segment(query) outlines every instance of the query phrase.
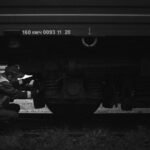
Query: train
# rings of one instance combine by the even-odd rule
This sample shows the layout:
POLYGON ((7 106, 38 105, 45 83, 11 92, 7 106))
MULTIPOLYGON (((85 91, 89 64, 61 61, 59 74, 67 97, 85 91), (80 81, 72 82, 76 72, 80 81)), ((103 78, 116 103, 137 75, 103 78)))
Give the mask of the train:
POLYGON ((36 2, 32 0, 1 0, 0 3, 0 64, 8 64, 15 63, 20 65, 23 72, 36 76, 38 84, 38 88, 44 89, 41 94, 36 97, 35 104, 35 108, 41 108, 47 105, 50 110, 55 114, 92 114, 98 108, 100 104, 107 108, 111 108, 120 102, 122 110, 128 111, 137 108, 150 107, 150 43, 150 0, 144 0, 94 0, 37 0, 36 2))

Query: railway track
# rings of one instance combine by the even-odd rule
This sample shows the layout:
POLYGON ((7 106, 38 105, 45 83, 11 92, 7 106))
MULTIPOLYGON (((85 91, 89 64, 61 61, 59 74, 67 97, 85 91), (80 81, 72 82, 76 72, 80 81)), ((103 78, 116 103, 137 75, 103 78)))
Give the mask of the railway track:
POLYGON ((67 135, 75 134, 79 132, 79 134, 85 130, 103 129, 115 131, 119 131, 124 130, 124 131, 129 130, 133 130, 141 126, 148 128, 150 128, 150 122, 149 124, 150 114, 97 114, 89 116, 84 117, 80 116, 67 117, 57 116, 50 114, 20 114, 19 119, 15 122, 12 124, 8 124, 3 126, 1 130, 7 130, 11 131, 13 128, 13 130, 32 131, 40 131, 58 129, 62 130, 66 129, 72 132, 67 135))

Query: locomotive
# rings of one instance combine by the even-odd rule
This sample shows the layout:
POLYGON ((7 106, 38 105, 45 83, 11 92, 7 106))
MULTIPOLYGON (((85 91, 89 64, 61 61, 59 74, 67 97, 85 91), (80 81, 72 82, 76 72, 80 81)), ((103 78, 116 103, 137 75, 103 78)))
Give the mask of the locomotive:
POLYGON ((36 97, 35 104, 35 108, 39 108, 47 105, 50 110, 56 114, 91 114, 98 108, 100 104, 107 108, 111 108, 120 102, 122 110, 131 110, 137 107, 150 107, 150 56, 149 52, 150 46, 150 0, 98 0, 75 0, 40 0, 36 1, 30 0, 0 0, 0 46, 1 52, 0 59, 0 63, 5 64, 16 63, 20 65, 23 72, 36 76, 38 84, 38 88, 43 88, 42 93, 36 97))

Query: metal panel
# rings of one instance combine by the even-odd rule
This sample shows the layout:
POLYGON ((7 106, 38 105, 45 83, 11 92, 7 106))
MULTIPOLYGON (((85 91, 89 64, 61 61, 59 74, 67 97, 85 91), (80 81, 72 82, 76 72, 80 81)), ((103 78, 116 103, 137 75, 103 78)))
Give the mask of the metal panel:
POLYGON ((150 14, 0 14, 0 23, 39 23, 78 23, 93 23, 91 24, 98 23, 137 23, 150 23, 150 14))
POLYGON ((4 31, 16 31, 16 33, 18 33, 17 31, 21 32, 23 30, 41 31, 42 30, 61 30, 62 33, 65 30, 71 30, 71 35, 74 36, 114 36, 150 36, 150 25, 148 24, 92 24, 69 24, 6 24, 8 25, 5 24, 1 25, 0 26, 0 35, 2 35, 6 32, 4 31))
POLYGON ((1 0, 0 2, 0 6, 32 6, 37 6, 41 7, 43 6, 47 7, 56 6, 74 6, 72 7, 79 6, 111 6, 128 7, 134 6, 137 7, 146 7, 150 6, 150 1, 148 0, 1 0))

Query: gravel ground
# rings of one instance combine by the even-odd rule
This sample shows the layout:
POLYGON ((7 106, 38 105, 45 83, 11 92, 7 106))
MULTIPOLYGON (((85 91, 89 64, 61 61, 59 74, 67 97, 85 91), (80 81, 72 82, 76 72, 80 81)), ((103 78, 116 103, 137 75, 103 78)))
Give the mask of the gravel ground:
POLYGON ((135 128, 127 129, 121 128, 118 130, 105 127, 97 128, 93 128, 71 129, 67 127, 69 126, 65 126, 61 128, 55 127, 48 129, 44 128, 25 130, 9 128, 9 130, 4 130, 8 132, 3 133, 2 131, 0 134, 0 150, 4 150, 8 149, 15 150, 67 150, 101 150, 99 149, 108 150, 149 150, 150 148, 150 129, 143 126, 138 126, 135 128))

